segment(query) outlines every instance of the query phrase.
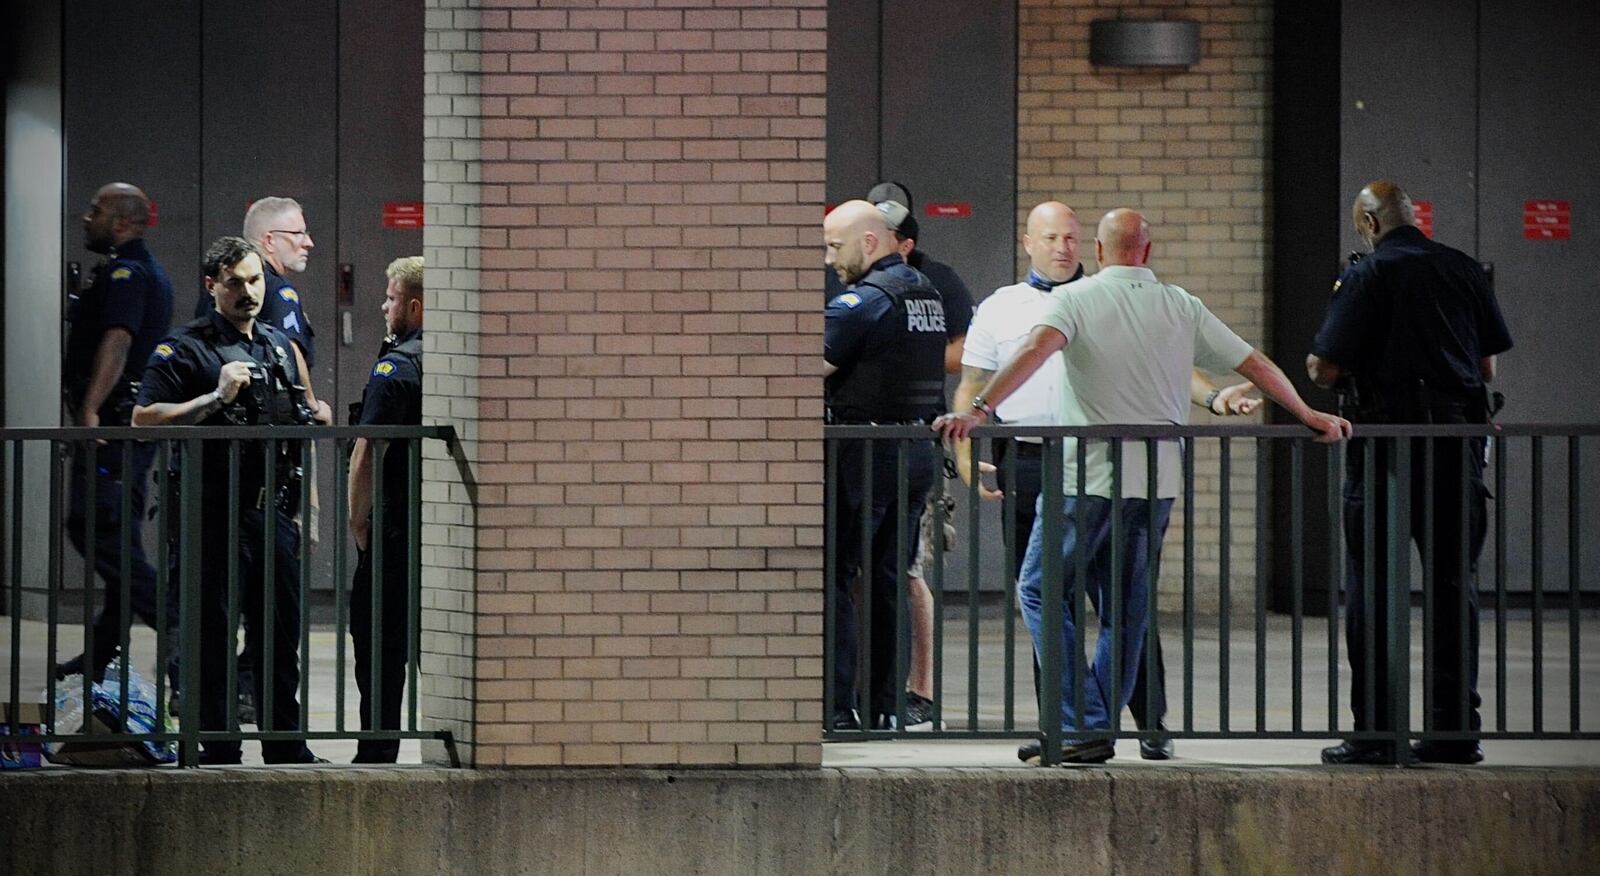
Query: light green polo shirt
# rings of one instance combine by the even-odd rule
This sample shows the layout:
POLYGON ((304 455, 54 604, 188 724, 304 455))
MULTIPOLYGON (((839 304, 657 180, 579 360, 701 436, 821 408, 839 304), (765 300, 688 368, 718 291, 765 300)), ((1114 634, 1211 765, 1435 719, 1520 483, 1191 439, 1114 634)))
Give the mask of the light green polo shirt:
MULTIPOLYGON (((1054 289, 1039 322, 1062 333, 1068 341, 1061 353, 1066 367, 1062 407, 1063 425, 1187 424, 1190 406, 1190 376, 1195 366, 1220 375, 1236 370, 1253 350, 1185 289, 1163 283, 1146 267, 1109 266, 1091 276, 1054 289)), ((1110 498, 1112 491, 1112 468, 1109 442, 1092 440, 1086 450, 1086 494, 1110 498)), ((1145 441, 1123 441, 1123 497, 1147 498, 1145 441)), ((1176 497, 1181 490, 1181 453, 1178 441, 1162 441, 1157 448, 1157 497, 1176 497)), ((1065 441, 1065 493, 1077 494, 1077 440, 1065 441)))

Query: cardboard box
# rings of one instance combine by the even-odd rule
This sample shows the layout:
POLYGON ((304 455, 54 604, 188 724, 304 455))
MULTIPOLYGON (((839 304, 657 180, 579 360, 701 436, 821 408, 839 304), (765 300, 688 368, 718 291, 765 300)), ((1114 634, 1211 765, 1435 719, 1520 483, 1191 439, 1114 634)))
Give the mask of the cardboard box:
POLYGON ((12 710, 10 702, 0 703, 0 769, 38 768, 43 762, 41 742, 26 737, 41 735, 44 716, 44 703, 18 703, 16 715, 18 737, 11 737, 12 710))

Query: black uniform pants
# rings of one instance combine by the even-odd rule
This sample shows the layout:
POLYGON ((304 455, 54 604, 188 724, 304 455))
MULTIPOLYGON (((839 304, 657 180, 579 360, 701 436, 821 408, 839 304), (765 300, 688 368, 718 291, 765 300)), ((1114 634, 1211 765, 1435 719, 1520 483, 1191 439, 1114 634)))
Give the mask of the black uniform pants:
MULTIPOLYGON (((856 681, 860 651, 860 626, 857 607, 849 585, 862 566, 863 541, 862 516, 868 514, 870 566, 863 572, 862 595, 870 607, 870 663, 867 678, 870 710, 875 714, 892 712, 897 691, 904 680, 895 677, 896 652, 900 648, 902 668, 909 665, 909 635, 903 642, 897 635, 897 597, 905 585, 902 570, 910 566, 918 547, 920 519, 929 493, 935 482, 939 456, 931 440, 879 440, 872 442, 869 507, 863 481, 867 452, 863 441, 838 441, 836 498, 831 536, 835 547, 834 608, 834 663, 831 682, 834 711, 842 711, 857 706, 856 681), (898 454, 903 447, 907 465, 906 505, 898 503, 898 454), (898 551, 903 531, 906 551, 898 551)), ((861 715, 863 722, 870 722, 874 715, 861 715)))
MULTIPOLYGON (((1431 678, 1432 729, 1440 731, 1477 731, 1481 726, 1478 689, 1479 604, 1476 579, 1477 564, 1485 536, 1487 492, 1482 481, 1483 444, 1480 439, 1437 438, 1434 442, 1432 519, 1433 541, 1431 553, 1424 542, 1428 517, 1426 439, 1410 439, 1410 535, 1432 570, 1431 612, 1425 620, 1432 628, 1432 649, 1423 655, 1431 678), (1465 505, 1462 496, 1463 452, 1466 475, 1465 505), (1464 510, 1468 525, 1461 527, 1464 510)), ((1347 450, 1343 505, 1346 564, 1344 599, 1355 730, 1392 730, 1394 726, 1388 643, 1391 625, 1388 556, 1388 475, 1394 468, 1393 440, 1354 439, 1347 450), (1373 494, 1367 495, 1365 481, 1367 443, 1374 445, 1373 494), (1367 518, 1372 515, 1373 550, 1369 558, 1365 549, 1367 518)), ((1443 422, 1467 422, 1464 416, 1443 422)), ((1410 562, 1408 545, 1404 562, 1410 562)))
MULTIPOLYGON (((401 730, 401 716, 410 645, 408 568, 409 549, 403 509, 394 509, 389 515, 389 525, 372 527, 373 537, 382 537, 381 620, 374 624, 372 605, 373 591, 373 551, 361 551, 351 587, 350 626, 354 647, 354 664, 360 699, 360 729, 401 730), (373 670, 372 647, 376 639, 381 662, 375 679, 373 670), (373 726, 373 696, 377 695, 378 724, 373 726)), ((360 741, 354 763, 394 763, 398 757, 399 740, 360 741)))
MULTIPOLYGON (((70 464, 70 507, 66 528, 70 541, 105 583, 102 605, 92 624, 92 652, 84 658, 96 671, 106 666, 119 650, 122 634, 135 618, 159 632, 177 627, 176 599, 165 606, 156 605, 156 573, 145 552, 143 533, 144 513, 147 507, 149 472, 158 445, 151 442, 132 442, 131 466, 124 472, 124 441, 115 441, 93 447, 94 469, 92 477, 85 472, 85 445, 77 445, 70 464), (125 492, 129 493, 128 539, 124 546, 122 504, 125 492), (124 547, 128 558, 128 604, 122 604, 124 547), (94 522, 94 542, 88 545, 87 519, 92 506, 94 522)), ((175 648, 167 652, 175 659, 175 648)))
MULTIPOLYGON (((207 495, 204 506, 211 511, 203 524, 200 577, 200 725, 202 730, 225 730, 235 704, 227 700, 227 677, 237 634, 228 614, 228 560, 230 552, 238 553, 238 605, 246 630, 245 650, 258 670, 253 681, 261 731, 299 731, 298 691, 300 682, 299 654, 301 606, 299 563, 299 532, 294 522, 282 512, 240 509, 237 543, 228 543, 225 512, 219 511, 219 502, 207 495), (268 547, 264 542, 265 513, 275 514, 272 578, 265 577, 268 547), (273 609, 271 660, 265 655, 266 609, 269 600, 273 609), (264 686, 270 672, 273 688, 269 703, 264 686)), ((307 750, 303 739, 262 742, 263 759, 269 763, 301 761, 307 750)), ((238 762, 241 747, 238 741, 206 741, 203 760, 213 763, 238 762)), ((174 551, 174 580, 178 580, 178 551, 174 551)))
MULTIPOLYGON (((1041 491, 1043 443, 1012 441, 994 441, 993 458, 1000 487, 1004 491, 1008 483, 1006 469, 1008 457, 1014 460, 1016 489, 1014 495, 1008 490, 1006 503, 1015 502, 1014 526, 1002 526, 1002 534, 1014 555, 1012 574, 1013 581, 1020 576, 1021 568, 1037 512, 1037 500, 1041 491)), ((1154 721, 1149 714, 1147 690, 1151 679, 1150 667, 1141 659, 1128 707, 1138 728, 1143 730, 1152 728, 1166 716, 1164 659, 1159 639, 1155 643, 1156 668, 1154 677, 1163 681, 1156 689, 1154 721)), ((1036 701, 1040 695, 1040 664, 1036 653, 1033 659, 1033 682, 1036 701)), ((1108 570, 1098 580, 1110 580, 1108 570)), ((1003 508, 1003 515, 1011 515, 1011 508, 1003 508)))

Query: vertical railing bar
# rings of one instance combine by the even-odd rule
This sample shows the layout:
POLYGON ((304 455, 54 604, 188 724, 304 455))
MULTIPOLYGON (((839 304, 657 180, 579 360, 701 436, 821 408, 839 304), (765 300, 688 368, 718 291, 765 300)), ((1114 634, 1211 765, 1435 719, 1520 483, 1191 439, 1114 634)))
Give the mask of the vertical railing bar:
POLYGON ((1495 483, 1495 566, 1494 570, 1496 603, 1495 637, 1496 641, 1496 728, 1499 733, 1507 730, 1507 616, 1508 606, 1506 549, 1507 545, 1506 504, 1506 489, 1509 440, 1502 436, 1494 439, 1495 483))
POLYGON ((1302 535, 1305 531, 1304 486, 1304 439, 1290 439, 1291 463, 1291 518, 1289 532, 1291 559, 1291 665, 1292 733, 1303 733, 1303 692, 1304 672, 1303 657, 1304 585, 1304 547, 1302 535))
POLYGON ((862 472, 862 503, 859 523, 861 536, 860 577, 861 598, 859 602, 857 648, 857 701, 862 729, 872 730, 872 717, 870 699, 872 657, 871 653, 873 604, 872 555, 873 456, 874 452, 874 439, 868 438, 863 441, 862 472))
MULTIPOLYGON (((966 491, 968 529, 967 564, 967 639, 968 643, 967 676, 967 723, 970 730, 978 730, 978 705, 980 694, 979 663, 979 593, 981 565, 979 486, 981 481, 979 439, 973 437, 967 443, 971 476, 966 491)), ((942 532, 936 529, 933 534, 936 545, 941 544, 942 532)), ((942 490, 936 488, 935 495, 942 496, 942 490)))
POLYGON ((120 465, 119 530, 118 534, 120 610, 118 616, 118 643, 121 656, 119 675, 119 709, 120 721, 118 733, 128 728, 129 676, 131 669, 131 623, 133 496, 134 488, 132 480, 134 441, 123 440, 116 443, 120 446, 120 465))
POLYGON ((48 459, 50 478, 47 573, 49 591, 47 599, 47 674, 48 698, 46 704, 46 722, 52 732, 61 732, 55 725, 55 708, 57 697, 55 665, 57 665, 59 608, 64 589, 63 572, 62 516, 67 462, 67 449, 64 443, 51 440, 48 445, 48 459))
POLYGON ((334 500, 334 522, 335 536, 333 543, 335 618, 335 729, 342 734, 346 728, 346 638, 348 622, 347 610, 348 550, 348 486, 349 454, 346 447, 338 447, 335 455, 334 500))
MULTIPOLYGON (((22 561, 22 515, 23 511, 22 492, 24 469, 25 443, 21 440, 6 442, 11 454, 12 470, 8 485, 11 490, 11 525, 9 546, 11 565, 11 598, 10 602, 11 634, 9 690, 10 715, 8 733, 14 739, 20 735, 21 645, 22 595, 23 590, 22 561)), ((48 667, 49 675, 54 675, 54 665, 48 667)))
MULTIPOLYGON (((1425 733, 1437 730, 1434 714, 1434 688, 1436 681, 1434 666, 1437 659, 1435 617, 1437 610, 1437 592, 1435 554, 1437 548, 1435 528, 1437 441, 1432 436, 1421 439, 1424 453, 1423 470, 1423 533, 1421 555, 1423 575, 1423 603, 1422 626, 1424 643, 1423 650, 1423 729, 1425 733)), ((1466 538, 1466 531, 1462 529, 1462 539, 1466 538)))
POLYGON ((171 513, 170 486, 171 442, 164 440, 158 442, 159 454, 159 467, 156 474, 158 504, 157 523, 157 554, 155 590, 155 612, 159 622, 156 640, 156 676, 155 680, 157 725, 162 730, 166 730, 168 667, 173 656, 170 652, 171 638, 176 632, 170 624, 171 613, 169 609, 170 517, 171 513))
POLYGON ((1532 435, 1531 474, 1532 507, 1530 520, 1532 547, 1531 566, 1532 608, 1531 626, 1532 638, 1532 729, 1535 734, 1543 731, 1543 591, 1544 581, 1543 496, 1543 435, 1532 435))
POLYGON ((1183 572, 1183 696, 1184 730, 1190 733, 1194 732, 1194 678, 1195 666, 1194 641, 1196 617, 1195 582, 1195 524, 1196 512, 1194 500, 1195 458, 1198 448, 1198 439, 1192 439, 1186 446, 1182 457, 1183 475, 1183 505, 1184 509, 1183 538, 1184 567, 1183 572))
POLYGON ((1363 534, 1362 567, 1364 650, 1362 672, 1366 726, 1356 726, 1356 730, 1376 731, 1376 655, 1380 645, 1376 641, 1376 615, 1378 606, 1375 599, 1377 566, 1376 524, 1379 511, 1374 508, 1377 456, 1377 442, 1394 440, 1381 438, 1366 440, 1364 450, 1362 520, 1363 534))
POLYGON ((299 509, 300 531, 298 540, 300 627, 298 635, 299 679, 299 728, 303 731, 311 729, 309 719, 311 664, 309 583, 311 575, 311 530, 314 524, 310 499, 315 475, 312 459, 315 438, 299 442, 301 479, 299 491, 300 505, 299 509))
MULTIPOLYGON (((833 536, 838 530, 837 510, 838 492, 838 464, 839 440, 832 438, 824 438, 824 464, 825 468, 824 491, 824 586, 823 629, 824 633, 823 700, 823 717, 825 733, 833 730, 833 719, 836 706, 833 687, 836 641, 835 617, 838 581, 837 539, 833 536)), ((343 637, 341 634, 339 651, 340 677, 339 691, 341 730, 343 707, 343 637)), ((342 505, 344 498, 342 489, 337 496, 342 505)), ((336 553, 336 562, 342 557, 336 553)), ((344 538, 337 540, 341 546, 344 538)), ((341 463, 342 470, 347 463, 341 463)))
MULTIPOLYGON (((240 730, 237 714, 239 676, 237 638, 240 625, 241 599, 239 576, 239 550, 240 464, 241 445, 237 439, 227 439, 228 451, 228 477, 227 542, 226 564, 227 570, 227 646, 225 692, 227 706, 225 726, 234 733, 240 730)), ((258 680, 265 680, 258 674, 265 671, 265 667, 257 665, 258 680)), ((260 653, 258 648, 251 656, 260 663, 260 653)), ((260 623, 260 618, 252 609, 253 623, 260 623)), ((261 720, 258 703, 257 721, 259 729, 261 720)), ((254 690, 249 694, 254 698, 254 690)))
MULTIPOLYGON (((1121 519, 1124 508, 1123 493, 1123 439, 1114 436, 1109 443, 1112 474, 1110 513, 1111 572, 1108 581, 1110 593, 1109 607, 1111 646, 1111 687, 1109 700, 1104 703, 1111 728, 1114 733, 1120 733, 1123 696, 1122 672, 1124 663, 1123 652, 1127 644, 1123 627, 1127 607, 1122 604, 1122 584, 1125 565, 1128 561, 1122 543, 1125 528, 1121 519)), ((1087 678, 1079 678, 1077 688, 1086 687, 1087 678)), ((1104 589, 1102 590, 1102 609, 1106 609, 1104 589)), ((1081 543, 1077 550, 1084 551, 1081 543)), ((1083 638, 1081 628, 1078 637, 1083 638)))
POLYGON ((278 439, 268 436, 263 445, 264 486, 258 509, 263 522, 262 535, 263 550, 260 594, 263 606, 261 627, 262 657, 256 671, 263 696, 257 704, 257 727, 268 732, 278 730, 275 714, 275 701, 278 693, 275 688, 276 661, 282 658, 275 654, 277 573, 276 539, 277 521, 276 507, 278 439))
MULTIPOLYGON (((200 639, 202 528, 201 458, 203 443, 201 439, 184 439, 180 460, 180 488, 181 495, 179 556, 180 560, 179 590, 181 603, 180 665, 183 680, 182 685, 179 762, 181 766, 199 767, 202 650, 200 639)), ((228 645, 231 650, 234 643, 230 638, 228 645)))
MULTIPOLYGON (((944 664, 943 660, 945 627, 943 590, 946 578, 945 551, 936 547, 932 552, 932 564, 929 588, 933 606, 932 655, 932 688, 931 695, 933 714, 932 730, 943 729, 943 682, 944 664)), ((933 505, 931 530, 942 538, 946 517, 946 508, 941 496, 933 505)), ((941 445, 938 450, 939 470, 942 471, 946 460, 941 445)))
POLYGON ((83 513, 83 624, 84 628, 82 658, 83 665, 82 688, 84 718, 80 733, 92 733, 92 725, 89 719, 93 703, 92 692, 95 676, 100 668, 95 650, 95 633, 93 619, 95 601, 95 584, 98 561, 97 505, 98 493, 96 447, 94 439, 81 443, 84 494, 81 498, 83 513))
POLYGON ((1329 526, 1328 560, 1329 566, 1326 622, 1328 650, 1327 666, 1328 686, 1327 690, 1328 726, 1330 734, 1337 734, 1339 726, 1339 619, 1345 584, 1342 557, 1344 541, 1350 534, 1343 531, 1342 486, 1342 446, 1330 444, 1327 448, 1326 467, 1327 492, 1326 503, 1329 526))
POLYGON ((1064 462, 1061 439, 1046 438, 1044 446, 1041 513, 1045 516, 1039 525, 1043 526, 1040 560, 1041 574, 1040 587, 1041 611, 1036 642, 1037 658, 1040 664, 1039 719, 1041 734, 1041 765, 1050 766, 1059 762, 1062 734, 1061 684, 1065 655, 1061 653, 1063 610, 1061 587, 1064 514, 1063 474, 1064 462))
POLYGON ((387 560, 383 535, 388 522, 385 513, 384 476, 385 458, 389 442, 385 439, 376 439, 372 444, 373 471, 372 476, 372 521, 369 529, 370 585, 369 645, 368 712, 368 731, 380 730, 383 698, 382 681, 383 644, 387 632, 382 613, 384 593, 383 567, 387 560))
POLYGON ((1003 603, 1003 618, 1004 644, 1003 659, 1004 708, 1003 726, 1007 731, 1015 729, 1015 653, 1016 577, 1013 572, 1018 568, 1017 556, 1026 547, 1018 544, 1016 536, 1016 518, 1019 511, 1017 504, 1017 461, 1021 444, 1017 439, 997 439, 991 441, 991 459, 1000 441, 1005 441, 1009 451, 1005 454, 1003 470, 1004 487, 1002 531, 1011 535, 1005 541, 1003 603))
MULTIPOLYGON (((896 456, 896 537, 895 640, 892 682, 893 710, 895 718, 892 728, 904 732, 906 675, 908 669, 907 650, 910 645, 908 614, 908 572, 906 558, 910 537, 920 538, 920 519, 910 523, 919 530, 915 536, 908 532, 906 511, 909 506, 909 462, 907 454, 907 439, 901 438, 894 441, 896 456)), ((935 535, 933 550, 939 551, 941 536, 935 535)), ((935 492, 942 494, 941 483, 936 480, 935 492)), ((937 476, 942 478, 942 468, 937 476)))
POLYGON ((1388 602, 1389 632, 1387 671, 1392 727, 1393 763, 1398 766, 1404 766, 1409 758, 1410 710, 1409 680, 1410 676, 1410 522, 1411 484, 1409 439, 1394 439, 1394 464, 1388 503, 1391 514, 1387 540, 1390 568, 1386 597, 1388 602))
POLYGON ((1230 731, 1231 643, 1231 438, 1224 436, 1219 439, 1220 454, 1219 467, 1219 525, 1220 529, 1218 598, 1219 602, 1219 730, 1226 734, 1230 731))
POLYGON ((1164 718, 1164 710, 1158 710, 1156 701, 1165 699, 1165 677, 1157 657, 1160 631, 1157 594, 1159 583, 1158 559, 1160 550, 1159 507, 1160 501, 1158 459, 1159 443, 1154 439, 1145 439, 1146 461, 1147 511, 1145 586, 1147 626, 1143 653, 1141 657, 1143 673, 1146 679, 1144 712, 1147 725, 1146 730, 1158 731, 1164 718))
POLYGON ((1477 619, 1470 616, 1476 596, 1477 580, 1471 552, 1474 546, 1471 510, 1476 497, 1472 495, 1472 467, 1479 463, 1471 457, 1473 446, 1471 438, 1459 437, 1458 478, 1458 554, 1457 558, 1458 586, 1455 595, 1457 606, 1457 715, 1461 716, 1462 726, 1453 729, 1464 731, 1471 730, 1469 694, 1473 687, 1469 674, 1469 659, 1477 660, 1476 642, 1469 642, 1469 626, 1477 619))
MULTIPOLYGON (((1087 616, 1086 603, 1086 592, 1088 577, 1088 542, 1087 513, 1084 506, 1087 498, 1087 439, 1079 438, 1076 443, 1076 479, 1073 521, 1075 534, 1073 604, 1073 620, 1075 633, 1071 658, 1074 662, 1074 731, 1084 731, 1085 692, 1090 670, 1085 648, 1083 626, 1087 616)), ((1047 544, 1051 555, 1059 555, 1061 541, 1047 544)), ((1059 641, 1059 635, 1053 634, 1048 641, 1059 641)), ((1056 676, 1056 689, 1060 689, 1060 675, 1056 676)), ((1064 672, 1064 661, 1056 664, 1064 672)), ((1062 654, 1061 661, 1069 656, 1062 654)))
POLYGON ((1267 607, 1266 591, 1269 574, 1269 557, 1263 541, 1270 525, 1268 517, 1271 451, 1269 439, 1261 437, 1256 439, 1256 519, 1257 523, 1255 551, 1256 557, 1255 616, 1255 681, 1256 729, 1258 733, 1266 733, 1267 683, 1266 637, 1267 607))
POLYGON ((408 463, 408 554, 407 558, 408 624, 409 641, 407 647, 408 731, 418 730, 421 621, 421 549, 422 505, 421 438, 406 439, 408 463))
POLYGON ((1581 703, 1580 624, 1581 541, 1580 466, 1580 437, 1575 434, 1568 436, 1568 574, 1569 591, 1568 598, 1570 733, 1580 732, 1581 703))

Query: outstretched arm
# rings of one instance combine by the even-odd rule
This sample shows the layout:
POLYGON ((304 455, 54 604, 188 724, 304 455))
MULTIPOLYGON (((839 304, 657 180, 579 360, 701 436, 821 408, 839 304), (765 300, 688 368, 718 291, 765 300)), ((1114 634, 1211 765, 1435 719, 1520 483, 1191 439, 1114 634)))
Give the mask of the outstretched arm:
POLYGON ((1236 370, 1262 390, 1271 399, 1286 409, 1309 428, 1319 433, 1318 442, 1330 443, 1351 437, 1351 424, 1343 418, 1314 410, 1301 397, 1279 367, 1258 350, 1253 349, 1236 370))

